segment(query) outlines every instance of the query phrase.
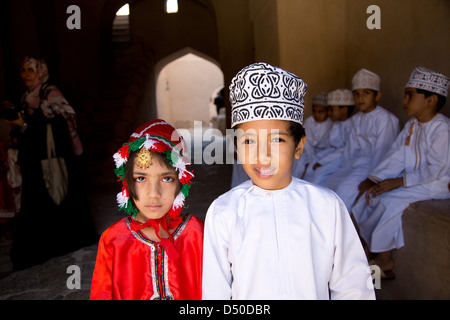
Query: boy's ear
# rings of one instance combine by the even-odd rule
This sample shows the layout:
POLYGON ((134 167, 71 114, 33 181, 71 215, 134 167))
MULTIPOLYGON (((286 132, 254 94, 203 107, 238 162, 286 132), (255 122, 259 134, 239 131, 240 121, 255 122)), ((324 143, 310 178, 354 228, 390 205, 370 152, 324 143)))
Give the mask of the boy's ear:
POLYGON ((300 159, 300 157, 304 149, 304 148, 306 141, 306 135, 302 137, 297 146, 295 150, 295 159, 300 159))
POLYGON ((437 106, 438 102, 438 96, 435 94, 433 94, 426 98, 426 99, 428 106, 432 106, 433 107, 437 106))
POLYGON ((375 101, 378 102, 381 98, 382 94, 381 91, 378 91, 375 97, 375 101))

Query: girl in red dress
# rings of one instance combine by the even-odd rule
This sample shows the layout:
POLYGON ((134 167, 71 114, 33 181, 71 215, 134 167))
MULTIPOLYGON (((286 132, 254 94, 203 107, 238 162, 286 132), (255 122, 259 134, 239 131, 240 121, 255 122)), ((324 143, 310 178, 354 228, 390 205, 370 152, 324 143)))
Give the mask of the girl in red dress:
POLYGON ((179 215, 190 187, 193 174, 189 171, 185 156, 186 146, 181 136, 169 123, 158 119, 141 126, 117 152, 114 156, 117 176, 122 183, 122 190, 117 196, 119 207, 130 215, 110 226, 101 236, 91 287, 91 299, 123 299, 127 300, 154 299, 201 299, 203 238, 203 221, 192 215, 179 215))

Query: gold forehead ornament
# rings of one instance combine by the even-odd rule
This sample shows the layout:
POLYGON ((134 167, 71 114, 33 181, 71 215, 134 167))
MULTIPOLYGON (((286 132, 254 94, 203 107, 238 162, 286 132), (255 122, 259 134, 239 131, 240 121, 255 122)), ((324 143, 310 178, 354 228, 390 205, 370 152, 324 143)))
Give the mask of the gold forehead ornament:
POLYGON ((144 147, 142 147, 137 155, 135 162, 136 166, 140 168, 141 169, 149 168, 153 163, 152 162, 152 157, 151 152, 144 147))

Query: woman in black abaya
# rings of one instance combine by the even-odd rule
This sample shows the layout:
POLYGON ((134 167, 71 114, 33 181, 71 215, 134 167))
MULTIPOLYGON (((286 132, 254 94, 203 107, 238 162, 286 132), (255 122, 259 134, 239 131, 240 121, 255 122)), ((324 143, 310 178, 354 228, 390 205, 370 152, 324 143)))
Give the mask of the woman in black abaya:
POLYGON ((27 89, 22 98, 23 119, 22 132, 19 142, 19 163, 22 175, 22 199, 11 251, 11 259, 15 269, 23 269, 44 262, 50 258, 64 254, 94 243, 98 240, 98 235, 94 228, 90 210, 76 163, 76 157, 82 154, 83 150, 77 131, 74 111, 56 86, 47 84, 48 74, 47 67, 44 61, 33 58, 25 58, 21 65, 21 77, 27 89), (51 124, 57 156, 64 158, 68 174, 68 191, 64 199, 59 205, 55 203, 48 193, 43 177, 41 161, 47 158, 47 124, 51 124))

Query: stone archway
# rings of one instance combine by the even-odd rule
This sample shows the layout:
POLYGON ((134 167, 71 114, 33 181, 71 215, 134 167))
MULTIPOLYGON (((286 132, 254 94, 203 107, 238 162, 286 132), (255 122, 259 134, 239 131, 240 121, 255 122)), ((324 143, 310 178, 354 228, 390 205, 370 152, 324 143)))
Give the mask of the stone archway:
POLYGON ((166 120, 172 123, 176 128, 190 128, 194 127, 194 121, 202 121, 203 126, 209 127, 213 117, 217 114, 215 107, 211 99, 219 87, 222 88, 224 83, 224 76, 217 62, 209 57, 190 48, 185 48, 161 60, 155 67, 156 83, 156 104, 158 117, 166 120))

